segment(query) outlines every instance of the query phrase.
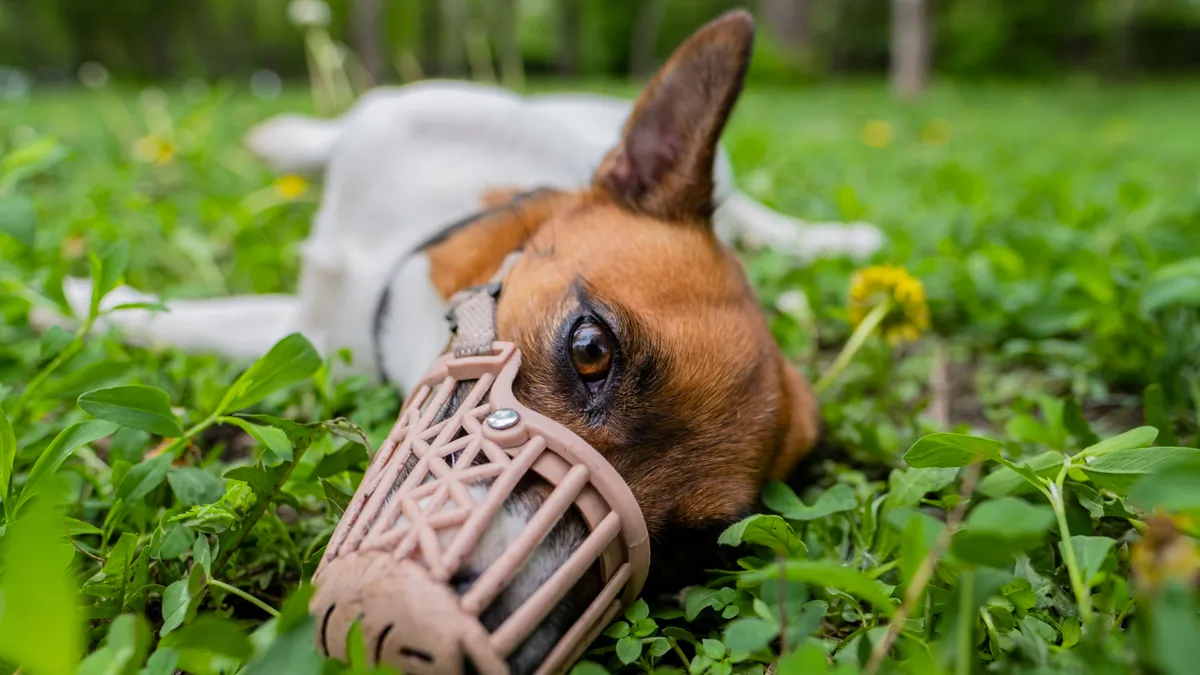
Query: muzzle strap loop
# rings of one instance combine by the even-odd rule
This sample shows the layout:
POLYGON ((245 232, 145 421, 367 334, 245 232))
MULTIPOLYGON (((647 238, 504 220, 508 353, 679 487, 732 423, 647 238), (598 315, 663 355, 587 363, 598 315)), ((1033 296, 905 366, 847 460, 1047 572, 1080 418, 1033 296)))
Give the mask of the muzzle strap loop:
POLYGON ((454 334, 451 347, 455 357, 483 356, 492 354, 492 343, 497 339, 496 310, 502 281, 520 256, 522 251, 516 251, 505 257, 490 284, 469 288, 454 294, 450 300, 451 309, 447 316, 454 334))

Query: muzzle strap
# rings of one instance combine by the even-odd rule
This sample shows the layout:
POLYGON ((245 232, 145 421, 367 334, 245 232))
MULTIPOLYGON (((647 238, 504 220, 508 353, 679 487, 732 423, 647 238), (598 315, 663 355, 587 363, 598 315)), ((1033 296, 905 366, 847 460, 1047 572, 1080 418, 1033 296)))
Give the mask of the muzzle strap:
POLYGON ((485 285, 469 288, 454 294, 450 300, 450 311, 447 315, 454 335, 451 345, 454 355, 458 358, 492 355, 492 343, 497 339, 496 310, 502 281, 520 256, 521 251, 515 251, 506 257, 490 283, 485 285))

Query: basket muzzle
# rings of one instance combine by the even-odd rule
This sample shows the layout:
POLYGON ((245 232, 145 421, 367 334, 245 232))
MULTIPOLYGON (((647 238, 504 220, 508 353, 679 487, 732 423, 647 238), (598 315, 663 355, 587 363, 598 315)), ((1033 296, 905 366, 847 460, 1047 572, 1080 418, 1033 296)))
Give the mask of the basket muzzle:
MULTIPOLYGON (((645 521, 629 486, 598 451, 564 426, 519 403, 511 388, 521 364, 521 351, 509 342, 490 342, 464 349, 461 343, 437 360, 402 408, 398 421, 378 452, 333 534, 313 580, 317 588, 309 609, 316 619, 318 645, 330 656, 345 659, 349 626, 360 620, 368 659, 415 673, 504 675, 514 670, 549 674, 566 670, 615 616, 638 597, 649 571, 649 545, 645 521), (500 617, 493 606, 560 523, 569 518, 585 527, 577 546, 531 591, 516 599, 507 596, 500 617), (542 624, 585 577, 597 592, 572 605, 583 608, 575 620, 547 633, 542 624), (511 667, 515 653, 537 631, 539 641, 552 640, 540 664, 511 667), (531 486, 540 500, 514 532, 511 504, 518 497, 528 504, 531 486)), ((477 343, 486 327, 471 326, 477 343)))

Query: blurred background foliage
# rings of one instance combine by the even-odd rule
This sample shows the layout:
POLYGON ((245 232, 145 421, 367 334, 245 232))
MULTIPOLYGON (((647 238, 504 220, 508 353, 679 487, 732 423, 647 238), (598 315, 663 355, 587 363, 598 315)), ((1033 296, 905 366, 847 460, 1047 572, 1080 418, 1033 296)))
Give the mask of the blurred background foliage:
MULTIPOLYGON (((798 81, 886 71, 889 59, 889 18, 896 0, 452 0, 329 0, 329 32, 361 56, 360 75, 378 81, 469 74, 474 56, 490 53, 512 73, 514 64, 533 76, 555 74, 603 78, 646 73, 693 29, 723 10, 747 5, 759 15, 763 28, 753 75, 759 79, 798 81)), ((287 18, 288 0, 0 0, 0 65, 18 68, 44 82, 71 78, 82 63, 96 60, 121 79, 204 78, 243 75, 266 68, 287 79, 304 77, 307 66, 305 47, 287 18)), ((929 16, 934 72, 953 77, 1052 77, 1084 73, 1102 77, 1169 76, 1200 65, 1200 0, 926 0, 917 2, 929 16)))

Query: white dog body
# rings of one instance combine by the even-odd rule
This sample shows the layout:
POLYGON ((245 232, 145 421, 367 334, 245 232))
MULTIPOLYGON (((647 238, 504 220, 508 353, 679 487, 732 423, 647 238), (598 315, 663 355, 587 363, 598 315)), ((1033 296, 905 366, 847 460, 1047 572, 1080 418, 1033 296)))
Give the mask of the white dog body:
MULTIPOLYGON (((270 295, 169 302, 169 311, 125 310, 107 316, 102 327, 115 326, 130 342, 217 353, 233 358, 256 358, 289 333, 300 331, 325 355, 348 347, 354 355, 348 372, 380 374, 407 391, 447 344, 446 306, 430 282, 428 259, 413 250, 448 226, 481 210, 480 196, 489 188, 585 187, 606 152, 616 144, 631 102, 586 94, 521 97, 498 88, 459 82, 432 81, 368 92, 346 115, 333 121, 286 115, 269 120, 248 133, 246 146, 281 172, 325 169, 324 194, 309 239, 304 243, 298 296, 270 295), (382 344, 376 346, 376 316, 386 287, 388 292, 379 333, 382 344)), ((717 159, 715 228, 722 239, 770 246, 804 259, 825 255, 869 256, 883 244, 879 230, 867 224, 804 224, 771 210, 735 189, 729 160, 722 150, 717 159)), ((64 289, 76 312, 86 312, 91 283, 72 278, 64 289)), ((104 302, 105 307, 153 299, 132 289, 118 288, 104 302)), ((39 313, 38 324, 56 321, 39 313)))

